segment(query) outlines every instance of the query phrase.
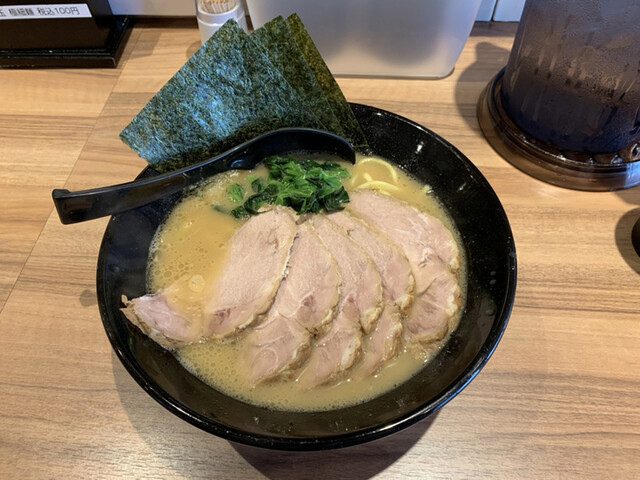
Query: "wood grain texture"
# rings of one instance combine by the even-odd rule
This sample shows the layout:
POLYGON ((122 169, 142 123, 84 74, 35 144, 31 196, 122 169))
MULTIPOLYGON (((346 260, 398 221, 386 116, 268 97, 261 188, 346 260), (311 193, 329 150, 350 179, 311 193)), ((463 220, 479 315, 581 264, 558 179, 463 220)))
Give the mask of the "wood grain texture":
POLYGON ((439 80, 362 78, 337 78, 348 100, 390 110, 422 124, 451 141, 476 164, 494 188, 510 218, 518 253, 518 284, 516 300, 507 331, 492 358, 474 381, 435 415, 389 438, 344 450, 300 454, 264 451, 229 443, 192 427, 164 410, 132 380, 111 351, 96 305, 95 272, 97 253, 107 219, 67 226, 60 225, 49 198, 51 187, 86 188, 131 180, 146 165, 116 137, 129 120, 199 46, 195 21, 148 21, 137 23, 120 66, 113 70, 0 70, 3 101, 0 110, 0 305, 0 478, 85 478, 382 479, 636 478, 640 468, 640 259, 632 250, 629 235, 634 221, 640 217, 640 188, 608 193, 577 192, 546 185, 513 168, 491 149, 480 132, 474 113, 480 91, 506 62, 515 31, 513 25, 477 25, 450 77, 439 80))

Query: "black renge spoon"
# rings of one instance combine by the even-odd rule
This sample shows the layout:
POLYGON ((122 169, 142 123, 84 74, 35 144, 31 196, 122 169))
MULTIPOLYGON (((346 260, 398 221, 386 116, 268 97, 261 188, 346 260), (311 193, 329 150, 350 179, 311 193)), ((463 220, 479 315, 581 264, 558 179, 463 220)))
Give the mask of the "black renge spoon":
POLYGON ((339 157, 355 164, 355 153, 351 144, 340 136, 324 131, 306 128, 283 128, 266 133, 229 150, 209 160, 168 173, 126 183, 86 190, 71 192, 65 189, 54 189, 51 194, 60 219, 63 224, 75 223, 124 212, 147 204, 174 193, 216 174, 232 169, 252 169, 260 162, 270 155, 282 155, 294 153, 325 154, 339 157))

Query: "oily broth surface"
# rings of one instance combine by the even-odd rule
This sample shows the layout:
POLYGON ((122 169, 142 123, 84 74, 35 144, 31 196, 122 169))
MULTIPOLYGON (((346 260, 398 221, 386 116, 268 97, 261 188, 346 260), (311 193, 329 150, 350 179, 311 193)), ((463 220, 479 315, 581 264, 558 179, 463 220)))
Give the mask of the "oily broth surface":
POLYGON ((191 195, 184 197, 173 209, 154 237, 150 249, 150 259, 147 274, 148 290, 154 292, 171 286, 168 295, 171 303, 181 311, 188 312, 199 321, 201 317, 201 304, 206 285, 210 284, 219 272, 226 259, 231 237, 243 222, 212 207, 218 205, 229 210, 236 206, 230 201, 226 190, 229 185, 242 181, 251 174, 266 174, 266 167, 258 167, 250 172, 239 170, 231 171, 214 177, 191 195))
MULTIPOLYGON (((197 321, 201 321, 204 286, 211 283, 224 263, 232 235, 243 222, 211 207, 216 204, 227 211, 236 206, 229 201, 226 189, 230 184, 245 181, 249 175, 266 175, 266 168, 260 167, 259 171, 234 171, 218 175, 194 194, 184 198, 174 209, 157 233, 152 246, 148 275, 150 292, 164 289, 171 285, 170 301, 179 311, 187 312, 197 321)), ((401 352, 376 375, 362 379, 351 378, 336 385, 318 387, 307 391, 300 389, 294 381, 272 382, 252 387, 245 379, 249 378, 236 360, 241 353, 244 335, 240 334, 235 341, 196 344, 178 348, 174 353, 185 368, 213 387, 241 400, 279 410, 298 411, 316 411, 333 409, 360 403, 385 393, 414 375, 439 349, 447 339, 437 342, 421 360, 406 351, 401 352)), ((456 235, 456 230, 437 200, 428 194, 430 188, 420 183, 396 167, 376 157, 358 157, 355 166, 344 166, 351 171, 351 177, 343 182, 347 191, 360 187, 380 188, 438 218, 456 235)), ((460 258, 462 266, 457 276, 464 294, 465 279, 464 258, 460 258)))

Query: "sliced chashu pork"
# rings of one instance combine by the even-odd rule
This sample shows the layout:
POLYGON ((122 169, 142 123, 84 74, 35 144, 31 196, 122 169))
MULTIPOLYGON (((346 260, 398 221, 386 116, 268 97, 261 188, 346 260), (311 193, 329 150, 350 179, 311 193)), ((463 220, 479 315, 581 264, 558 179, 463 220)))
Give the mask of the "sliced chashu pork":
POLYGON ((457 243, 451 232, 437 219, 398 199, 372 190, 358 190, 350 194, 349 211, 362 218, 385 235, 402 249, 410 263, 415 281, 414 302, 404 322, 406 340, 412 343, 427 343, 441 339, 448 333, 451 320, 460 307, 460 290, 455 273, 461 264, 457 243))
POLYGON ((376 372, 390 359, 396 355, 401 344, 402 324, 401 311, 407 311, 411 303, 414 281, 410 265, 404 253, 384 236, 370 227, 362 220, 343 210, 330 214, 329 218, 343 228, 352 239, 370 256, 381 276, 382 282, 383 298, 385 302, 382 312, 373 331, 362 339, 363 354, 362 359, 355 368, 358 375, 367 376, 376 372))
POLYGON ((167 349, 171 349, 181 345, 193 343, 199 341, 202 335, 202 323, 197 315, 193 315, 181 312, 171 304, 172 292, 177 288, 172 284, 164 290, 155 294, 149 294, 129 300, 124 295, 122 301, 125 306, 122 310, 126 318, 154 341, 167 349))
POLYGON ((269 310, 266 319, 247 334, 245 349, 240 360, 246 362, 251 382, 255 384, 287 374, 299 366, 307 357, 313 333, 320 331, 334 316, 339 298, 341 279, 336 262, 310 225, 304 223, 299 226, 299 230, 293 245, 285 277, 280 286, 273 304, 269 310))
POLYGON ((297 229, 295 212, 290 207, 276 207, 252 217, 232 236, 229 258, 213 286, 204 309, 205 331, 208 338, 219 339, 227 337, 250 325, 270 308, 283 277, 297 229))
POLYGON ((416 297, 411 310, 405 320, 404 325, 405 336, 409 342, 419 342, 424 344, 442 339, 449 331, 451 327, 451 321, 458 312, 460 307, 460 288, 456 277, 446 266, 443 262, 436 261, 428 267, 431 268, 430 277, 434 277, 428 289, 416 297))
POLYGON ((327 383, 338 377, 352 366, 360 354, 362 332, 370 332, 375 326, 383 305, 381 278, 371 258, 351 240, 343 229, 323 215, 312 215, 308 221, 312 226, 336 261, 342 280, 338 309, 328 332, 315 340, 309 359, 298 377, 299 384, 305 388, 310 388, 327 383))
POLYGON ((166 348, 229 336, 252 323, 269 309, 282 279, 297 229, 295 213, 290 208, 276 207, 250 219, 237 230, 231 240, 230 253, 220 276, 208 291, 204 308, 196 314, 179 311, 171 301, 173 286, 153 294, 130 300, 124 299, 125 307, 123 311, 126 317, 154 340, 166 348))
POLYGON ((385 300, 389 300, 397 304, 400 308, 405 309, 410 305, 414 286, 414 280, 410 264, 400 248, 377 230, 370 227, 366 222, 347 211, 343 210, 329 214, 327 218, 342 227, 349 237, 369 255, 380 273, 385 300))
POLYGON ((382 290, 382 279, 373 261, 362 248, 350 239, 346 231, 334 222, 330 221, 326 215, 313 215, 309 217, 309 222, 338 264, 343 284, 342 298, 354 304, 359 316, 359 323, 364 333, 369 333, 374 327, 383 305, 382 290), (347 286, 347 279, 351 281, 347 286), (347 290, 348 285, 351 289, 347 290))

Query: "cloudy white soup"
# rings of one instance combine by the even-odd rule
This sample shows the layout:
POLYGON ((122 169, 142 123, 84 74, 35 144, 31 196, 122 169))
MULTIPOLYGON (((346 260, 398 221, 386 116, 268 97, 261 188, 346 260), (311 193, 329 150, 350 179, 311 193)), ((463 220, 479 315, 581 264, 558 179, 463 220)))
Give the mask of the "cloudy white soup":
POLYGON ((394 388, 418 372, 446 342, 459 321, 465 293, 465 270, 463 254, 455 227, 429 188, 382 158, 359 156, 355 165, 312 159, 273 158, 251 171, 232 171, 216 176, 185 197, 173 209, 153 239, 147 275, 149 295, 125 301, 124 314, 147 335, 172 352, 187 370, 213 387, 246 402, 281 410, 310 411, 328 410, 364 402, 394 388))

